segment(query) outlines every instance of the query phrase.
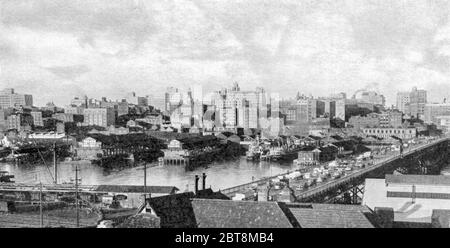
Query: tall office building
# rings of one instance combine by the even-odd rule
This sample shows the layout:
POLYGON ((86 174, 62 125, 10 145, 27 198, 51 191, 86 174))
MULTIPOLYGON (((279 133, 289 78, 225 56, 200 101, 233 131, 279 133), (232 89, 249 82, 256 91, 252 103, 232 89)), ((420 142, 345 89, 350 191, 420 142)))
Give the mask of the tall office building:
POLYGON ((35 127, 40 127, 44 126, 42 115, 42 112, 36 111, 31 111, 30 113, 33 119, 33 123, 35 127))
POLYGON ((107 127, 114 124, 115 122, 115 113, 114 109, 110 108, 87 108, 89 109, 84 109, 84 120, 83 124, 86 126, 91 126, 95 125, 98 126, 107 127))
POLYGON ((425 105, 424 112, 424 121, 427 123, 433 123, 437 124, 438 122, 438 117, 446 116, 450 116, 450 103, 430 103, 425 105))
POLYGON ((238 128, 248 129, 252 128, 256 129, 261 127, 261 119, 267 119, 268 114, 265 89, 259 88, 255 91, 242 91, 237 83, 235 83, 230 89, 223 89, 214 93, 211 97, 211 104, 216 106, 216 123, 222 123, 221 125, 230 130, 238 128))
POLYGON ((15 115, 10 115, 8 116, 6 121, 6 125, 8 129, 15 129, 18 131, 26 130, 30 130, 31 129, 31 125, 33 122, 33 117, 32 119, 31 115, 25 114, 13 114, 15 115))
POLYGON ((424 90, 418 90, 416 86, 409 92, 401 92, 397 93, 397 109, 406 114, 417 118, 424 119, 425 104, 427 103, 427 92, 424 90))
POLYGON ((415 86, 410 93, 409 109, 410 115, 422 119, 424 118, 424 111, 425 105, 427 102, 427 92, 424 90, 418 90, 415 86))
POLYGON ((406 113, 408 112, 407 109, 410 99, 410 93, 408 92, 398 92, 397 95, 396 104, 396 108, 400 111, 404 113, 406 113))
POLYGON ((33 99, 32 95, 23 94, 19 94, 14 92, 14 89, 10 88, 8 88, 1 91, 0 92, 0 107, 3 108, 15 107, 24 106, 32 106, 33 104, 33 99))
POLYGON ((74 97, 71 101, 70 105, 76 107, 81 107, 86 108, 88 105, 88 98, 85 94, 85 96, 79 97, 74 97))
POLYGON ((385 104, 385 97, 373 91, 365 91, 367 92, 362 92, 360 100, 359 98, 358 100, 364 103, 367 103, 375 105, 379 105, 384 106, 385 104))
POLYGON ((156 109, 160 110, 161 111, 166 111, 165 94, 163 93, 157 93, 149 96, 149 100, 148 104, 156 109))

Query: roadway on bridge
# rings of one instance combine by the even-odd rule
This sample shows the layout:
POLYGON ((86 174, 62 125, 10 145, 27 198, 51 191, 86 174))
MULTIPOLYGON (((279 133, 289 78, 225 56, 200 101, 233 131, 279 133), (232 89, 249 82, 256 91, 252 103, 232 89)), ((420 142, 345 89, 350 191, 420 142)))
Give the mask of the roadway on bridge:
MULTIPOLYGON (((330 188, 336 187, 341 184, 345 183, 354 178, 359 177, 385 165, 397 159, 401 158, 401 156, 406 156, 435 145, 439 143, 443 142, 449 139, 448 137, 439 139, 430 141, 428 141, 429 143, 422 144, 418 144, 414 146, 411 146, 401 155, 397 152, 393 155, 387 156, 383 158, 378 158, 374 161, 373 165, 363 168, 354 170, 350 172, 341 178, 328 180, 319 184, 310 187, 306 189, 300 193, 296 192, 297 199, 305 198, 319 193, 325 191, 330 188)), ((271 179, 288 174, 289 173, 285 173, 275 176, 261 179, 257 181, 252 182, 234 187, 222 190, 221 192, 231 197, 238 193, 244 194, 254 190, 254 185, 257 184, 258 188, 263 187, 267 188, 267 184, 271 179)), ((299 181, 296 185, 305 183, 303 181, 299 181)), ((320 167, 321 165, 317 166, 311 167, 311 171, 315 167, 320 167)))

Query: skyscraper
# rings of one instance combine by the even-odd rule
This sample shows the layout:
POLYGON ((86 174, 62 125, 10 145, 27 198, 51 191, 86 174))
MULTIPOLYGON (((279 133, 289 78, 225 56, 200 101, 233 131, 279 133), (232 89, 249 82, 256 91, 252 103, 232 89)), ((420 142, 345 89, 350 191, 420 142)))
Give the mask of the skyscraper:
POLYGON ((3 108, 15 107, 24 106, 32 106, 33 104, 33 99, 32 95, 23 94, 19 94, 14 92, 14 89, 10 88, 8 88, 1 91, 0 92, 0 107, 3 108))
POLYGON ((415 87, 409 92, 399 92, 397 95, 397 109, 408 115, 422 119, 424 119, 425 104, 427 103, 427 92, 424 90, 419 90, 415 87))

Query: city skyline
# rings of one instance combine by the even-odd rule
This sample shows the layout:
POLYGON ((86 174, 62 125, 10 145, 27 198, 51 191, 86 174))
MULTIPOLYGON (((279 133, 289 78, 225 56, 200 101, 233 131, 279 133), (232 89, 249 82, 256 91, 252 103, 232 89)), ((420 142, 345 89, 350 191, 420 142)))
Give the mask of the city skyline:
POLYGON ((324 1, 313 3, 286 1, 279 3, 268 1, 243 2, 205 1, 117 1, 107 4, 95 1, 60 1, 53 3, 45 1, 1 1, 0 6, 0 88, 11 87, 20 92, 34 95, 37 107, 53 100, 58 105, 63 105, 74 96, 81 95, 97 98, 104 96, 113 99, 123 98, 126 92, 136 91, 143 96, 165 91, 166 85, 185 89, 194 84, 202 85, 206 92, 218 90, 224 86, 229 87, 237 80, 243 90, 263 87, 270 92, 279 92, 283 98, 294 97, 297 91, 316 96, 325 96, 343 91, 350 97, 356 90, 364 88, 373 89, 386 96, 386 106, 395 104, 397 91, 408 91, 415 86, 428 91, 429 102, 438 102, 449 96, 450 34, 449 14, 450 4, 444 1, 384 2, 361 3, 357 1, 324 1))

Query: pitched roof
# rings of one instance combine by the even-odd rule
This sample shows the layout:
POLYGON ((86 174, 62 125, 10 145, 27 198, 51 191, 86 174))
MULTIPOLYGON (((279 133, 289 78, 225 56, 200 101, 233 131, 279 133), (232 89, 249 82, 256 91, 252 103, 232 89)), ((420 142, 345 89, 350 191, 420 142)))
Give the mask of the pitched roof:
POLYGON ((450 186, 450 176, 438 175, 386 175, 385 179, 387 184, 406 184, 410 185, 414 184, 423 185, 443 185, 450 186))
POLYGON ((356 211, 352 209, 347 209, 325 208, 318 207, 320 208, 289 208, 289 209, 302 228, 372 228, 374 227, 371 223, 361 211, 356 211))
POLYGON ((198 227, 203 228, 291 228, 292 226, 288 219, 276 202, 235 201, 228 200, 194 199, 192 201, 192 206, 198 227))
POLYGON ((163 194, 171 194, 176 193, 179 189, 173 186, 147 186, 146 192, 144 189, 144 186, 136 185, 99 185, 95 187, 95 191, 107 192, 126 193, 143 193, 148 192, 146 193, 163 194))
POLYGON ((147 200, 148 203, 160 219, 161 228, 194 228, 197 226, 190 199, 194 197, 194 193, 190 192, 183 193, 163 196, 161 197, 154 197, 147 200))

